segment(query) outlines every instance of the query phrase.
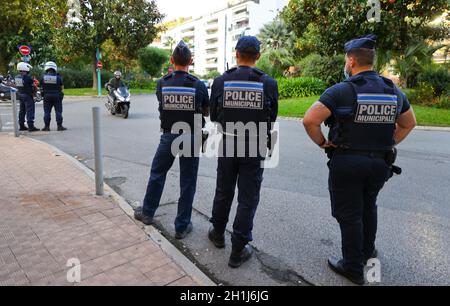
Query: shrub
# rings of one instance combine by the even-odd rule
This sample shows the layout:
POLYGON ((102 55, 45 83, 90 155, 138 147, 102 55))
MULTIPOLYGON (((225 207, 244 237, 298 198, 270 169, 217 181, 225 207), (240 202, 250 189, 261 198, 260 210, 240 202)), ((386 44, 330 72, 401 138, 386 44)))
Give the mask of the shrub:
POLYGON ((130 88, 135 89, 145 89, 156 90, 156 82, 155 82, 148 78, 138 77, 137 78, 130 80, 125 81, 126 85, 130 88))
POLYGON ((345 59, 344 55, 337 55, 329 57, 313 53, 302 59, 298 64, 300 71, 301 76, 306 77, 313 77, 318 78, 324 81, 327 86, 331 86, 342 81, 344 77, 343 75, 343 71, 345 63, 345 59))
POLYGON ((202 79, 214 79, 222 74, 219 73, 221 72, 215 71, 211 71, 209 72, 205 75, 199 78, 202 79))
POLYGON ((326 88, 326 84, 321 80, 316 78, 308 77, 300 77, 296 78, 284 78, 278 79, 279 95, 281 99, 288 98, 299 98, 312 96, 321 94, 326 88))
POLYGON ((140 50, 138 56, 140 65, 143 70, 150 75, 155 77, 160 75, 164 64, 168 61, 169 57, 168 51, 161 49, 153 47, 147 47, 140 50))
POLYGON ((439 67, 431 66, 426 68, 420 73, 419 78, 419 82, 429 84, 432 88, 434 97, 439 97, 443 95, 448 93, 450 86, 450 74, 445 67, 439 67))
POLYGON ((262 54, 261 58, 257 61, 257 63, 256 67, 263 71, 270 76, 274 78, 279 78, 283 76, 283 70, 277 66, 273 64, 271 59, 270 58, 270 54, 266 53, 262 54))
POLYGON ((448 93, 444 93, 441 97, 434 97, 432 84, 424 83, 419 83, 417 88, 413 89, 403 90, 407 96, 408 99, 411 104, 432 107, 447 109, 450 109, 450 98, 448 93))

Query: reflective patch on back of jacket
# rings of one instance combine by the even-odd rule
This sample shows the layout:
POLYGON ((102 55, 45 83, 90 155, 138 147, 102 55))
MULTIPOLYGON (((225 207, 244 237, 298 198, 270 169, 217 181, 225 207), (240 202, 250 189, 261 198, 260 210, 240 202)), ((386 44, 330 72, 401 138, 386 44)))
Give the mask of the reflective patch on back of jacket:
POLYGON ((162 106, 163 110, 172 111, 170 110, 179 111, 195 111, 195 101, 196 89, 188 87, 162 87, 162 106))
POLYGON ((16 87, 24 87, 23 80, 21 77, 16 77, 14 82, 15 82, 16 87))
POLYGON ((224 84, 224 89, 223 108, 247 109, 250 110, 262 110, 264 106, 264 88, 263 83, 259 82, 243 81, 225 81, 224 84))
POLYGON ((57 80, 58 80, 56 75, 44 75, 43 80, 45 85, 46 84, 57 84, 57 80))
POLYGON ((379 124, 393 124, 396 122, 398 105, 397 107, 398 100, 396 95, 378 94, 366 94, 358 94, 357 101, 357 111, 355 117, 355 123, 372 124, 370 123, 379 124))

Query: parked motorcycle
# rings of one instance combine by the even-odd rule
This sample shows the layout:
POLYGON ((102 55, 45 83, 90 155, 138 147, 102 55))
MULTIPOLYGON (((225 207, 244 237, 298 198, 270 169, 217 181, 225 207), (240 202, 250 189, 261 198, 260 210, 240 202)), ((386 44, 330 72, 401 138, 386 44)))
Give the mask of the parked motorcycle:
POLYGON ((107 97, 107 101, 105 105, 109 112, 113 115, 121 115, 124 119, 128 119, 130 104, 130 93, 127 87, 123 86, 117 89, 107 88, 109 93, 107 97))
POLYGON ((0 100, 3 101, 7 101, 11 100, 11 91, 16 89, 14 89, 14 88, 9 82, 8 78, 3 78, 3 76, 0 76, 0 100))

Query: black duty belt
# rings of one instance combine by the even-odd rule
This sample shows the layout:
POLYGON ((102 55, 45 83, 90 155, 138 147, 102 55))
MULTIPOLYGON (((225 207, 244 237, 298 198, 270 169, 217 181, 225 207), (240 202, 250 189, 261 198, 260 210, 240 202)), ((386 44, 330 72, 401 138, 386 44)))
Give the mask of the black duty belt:
POLYGON ((374 151, 364 150, 344 149, 336 149, 335 154, 348 155, 358 155, 367 156, 385 159, 389 151, 374 151))

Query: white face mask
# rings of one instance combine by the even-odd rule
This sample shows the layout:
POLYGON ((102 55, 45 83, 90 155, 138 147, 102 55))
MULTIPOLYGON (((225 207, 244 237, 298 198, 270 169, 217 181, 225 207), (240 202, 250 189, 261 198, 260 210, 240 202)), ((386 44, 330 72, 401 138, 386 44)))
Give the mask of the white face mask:
POLYGON ((350 74, 347 69, 347 65, 345 65, 344 68, 344 73, 345 79, 347 79, 351 77, 352 76, 350 71, 350 74))

